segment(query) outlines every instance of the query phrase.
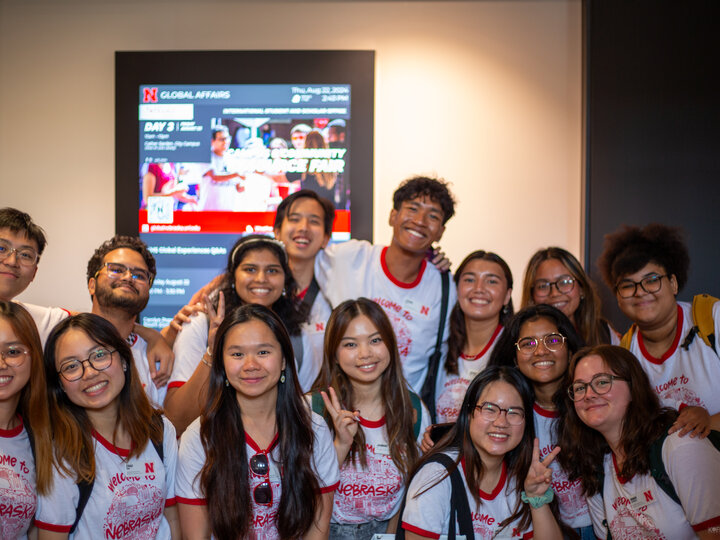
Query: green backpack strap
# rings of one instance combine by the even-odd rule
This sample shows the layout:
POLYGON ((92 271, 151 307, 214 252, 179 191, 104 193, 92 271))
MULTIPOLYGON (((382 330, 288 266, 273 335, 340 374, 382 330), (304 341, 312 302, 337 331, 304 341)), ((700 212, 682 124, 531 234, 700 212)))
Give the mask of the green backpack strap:
POLYGON ((713 305, 720 300, 707 294, 700 294, 693 297, 692 306, 692 315, 694 324, 698 334, 707 345, 715 350, 716 338, 714 332, 713 305))
POLYGON ((419 396, 411 391, 409 393, 412 406, 415 411, 415 421, 413 425, 413 430, 415 439, 419 437, 422 420, 422 402, 419 396))
POLYGON ((325 406, 322 397, 319 392, 313 392, 311 395, 311 407, 312 411, 321 416, 324 416, 325 412, 325 406))

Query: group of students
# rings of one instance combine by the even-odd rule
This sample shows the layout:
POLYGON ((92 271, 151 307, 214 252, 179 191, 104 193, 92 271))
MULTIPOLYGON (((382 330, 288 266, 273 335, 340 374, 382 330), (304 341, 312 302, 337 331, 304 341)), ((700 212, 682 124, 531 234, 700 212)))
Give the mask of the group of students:
MULTIPOLYGON (((720 402, 712 383, 720 378, 720 357, 712 337, 720 335, 720 302, 700 298, 694 307, 674 299, 687 278, 690 257, 678 231, 664 226, 626 227, 609 235, 599 265, 607 285, 616 292, 619 307, 635 324, 622 339, 603 317, 595 288, 575 257, 561 248, 542 249, 532 256, 524 276, 521 311, 513 313, 511 270, 499 255, 479 250, 468 255, 454 274, 455 287, 444 285, 442 254, 427 262, 427 249, 440 238, 455 205, 444 181, 420 177, 404 182, 396 192, 390 219, 394 237, 388 247, 353 241, 327 247, 334 216, 333 205, 310 190, 293 193, 278 207, 274 238, 256 235, 241 237, 230 251, 226 272, 197 295, 202 301, 185 307, 163 333, 176 352, 162 411, 140 373, 156 362, 137 357, 119 325, 95 313, 68 314, 51 330, 44 347, 32 313, 7 295, 7 278, 37 264, 41 249, 23 227, 0 221, 0 538, 142 538, 367 538, 387 533, 403 538, 473 537, 478 538, 720 538, 720 441, 717 436, 720 402)), ((128 260, 124 248, 105 250, 91 281, 94 306, 106 272, 113 280, 106 294, 134 298, 155 272, 143 257, 128 260)))

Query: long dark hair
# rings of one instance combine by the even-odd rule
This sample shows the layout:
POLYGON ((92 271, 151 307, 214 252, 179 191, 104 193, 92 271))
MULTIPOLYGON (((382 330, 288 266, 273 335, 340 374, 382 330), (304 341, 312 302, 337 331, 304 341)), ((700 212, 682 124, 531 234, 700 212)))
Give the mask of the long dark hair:
MULTIPOLYGON (((458 374, 458 360, 467 342, 467 331, 464 316, 458 301, 451 311, 449 322, 450 334, 448 342, 448 353, 444 365, 445 371, 449 374, 458 374)), ((510 269, 506 262, 497 254, 481 250, 477 250, 469 254, 462 262, 454 275, 454 279, 456 287, 466 266, 474 260, 484 260, 498 264, 501 268, 505 277, 508 290, 513 288, 513 277, 510 269)), ((512 297, 499 314, 498 323, 505 326, 514 313, 512 297)))
POLYGON ((20 391, 17 411, 20 415, 27 429, 31 429, 33 433, 37 492, 44 495, 48 493, 52 485, 52 455, 51 432, 41 341, 35 324, 30 314, 19 303, 1 301, 0 306, 0 318, 6 321, 12 328, 19 341, 29 349, 30 377, 28 381, 20 391))
MULTIPOLYGON (((482 503, 479 494, 484 468, 480 455, 476 449, 470 435, 470 425, 483 391, 491 384, 498 381, 506 382, 516 389, 521 398, 525 415, 525 424, 522 438, 519 444, 503 457, 507 472, 507 485, 515 484, 516 505, 511 516, 499 524, 502 529, 514 521, 520 519, 518 529, 525 530, 531 525, 531 516, 529 506, 521 502, 521 493, 531 462, 535 434, 532 414, 534 398, 532 389, 523 375, 515 367, 495 366, 484 369, 472 380, 468 388, 455 424, 448 433, 420 461, 414 469, 413 474, 422 467, 431 456, 438 453, 450 451, 457 451, 456 467, 461 460, 465 460, 465 476, 469 491, 473 496, 477 509, 482 503)), ((434 488, 434 484, 424 490, 434 488)))
POLYGON ((115 327, 103 317, 89 313, 82 313, 66 319, 55 326, 48 339, 44 350, 45 370, 49 400, 52 431, 56 467, 67 474, 91 483, 95 476, 94 444, 92 440, 93 427, 85 409, 73 403, 63 391, 56 365, 57 346, 60 338, 71 329, 80 330, 96 343, 115 350, 119 361, 124 361, 128 368, 124 372, 124 384, 118 396, 118 414, 114 430, 121 426, 128 433, 132 442, 129 457, 136 457, 142 454, 149 440, 159 445, 163 439, 163 423, 157 420, 161 412, 154 409, 143 390, 129 345, 118 333, 115 327))
MULTIPOLYGON (((650 470, 649 453, 650 445, 665 432, 677 417, 677 411, 662 407, 658 397, 654 391, 647 375, 635 356, 624 348, 610 345, 599 345, 581 349, 571 359, 564 385, 565 390, 572 384, 578 362, 591 355, 599 356, 611 372, 626 381, 630 388, 631 400, 624 417, 621 431, 620 446, 624 455, 620 475, 628 479, 637 474, 647 474, 650 470)), ((558 456, 558 462, 568 474, 570 481, 581 480, 585 494, 589 497, 602 490, 597 472, 610 448, 602 434, 583 423, 577 414, 573 402, 564 391, 565 407, 560 419, 559 442, 562 450, 558 456)))
MULTIPOLYGON (((368 318, 379 333, 390 354, 390 364, 381 376, 381 391, 391 458, 398 469, 405 477, 419 456, 413 429, 415 419, 407 383, 403 375, 401 362, 393 329, 388 317, 380 306, 371 300, 362 297, 355 300, 347 300, 336 307, 329 318, 325 333, 324 358, 320 373, 313 386, 313 392, 326 391, 330 386, 335 389, 341 402, 352 411, 355 407, 355 398, 351 381, 341 368, 337 360, 337 352, 348 326, 356 317, 363 315, 368 318)), ((361 425, 355 436, 346 460, 354 463, 358 459, 363 467, 367 466, 364 434, 361 425)), ((327 411, 325 416, 333 433, 334 426, 327 411)))
POLYGON ((274 254, 283 270, 285 279, 284 286, 284 292, 272 306, 272 310, 280 317, 290 334, 296 335, 300 334, 300 324, 304 320, 297 307, 299 303, 297 296, 297 286, 288 263, 288 258, 282 243, 268 236, 257 234, 240 237, 233 246, 228 257, 228 261, 223 281, 220 288, 224 295, 226 314, 244 303, 235 290, 235 272, 247 254, 252 251, 259 250, 267 250, 274 254))
POLYGON ((280 344, 285 364, 285 383, 279 383, 275 410, 278 435, 278 447, 282 472, 281 487, 282 491, 276 523, 281 538, 299 538, 311 527, 319 501, 319 486, 311 464, 314 439, 311 414, 303 398, 297 378, 293 350, 289 335, 277 314, 265 307, 255 304, 246 304, 229 313, 218 328, 213 354, 213 362, 209 380, 208 399, 201 417, 201 437, 207 460, 201 471, 200 482, 206 498, 211 531, 216 538, 244 538, 252 526, 252 508, 245 434, 240 407, 233 387, 225 385, 226 374, 223 360, 223 352, 228 331, 237 325, 255 320, 267 325, 280 344))

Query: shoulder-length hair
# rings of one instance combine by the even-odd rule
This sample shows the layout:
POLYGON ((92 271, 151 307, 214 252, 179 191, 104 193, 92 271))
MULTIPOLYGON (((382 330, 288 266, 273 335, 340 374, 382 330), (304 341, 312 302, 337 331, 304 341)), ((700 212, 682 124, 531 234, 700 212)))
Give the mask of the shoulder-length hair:
MULTIPOLYGON (((461 460, 465 460, 465 476, 469 490, 473 495, 477 509, 483 504, 479 496, 480 485, 484 474, 484 467, 480 455, 475 447, 470 434, 470 425, 475 414, 481 414, 475 410, 482 394, 489 385, 498 381, 506 382, 516 389, 521 398, 525 416, 524 428, 522 438, 518 445, 503 457, 507 472, 507 485, 514 485, 516 502, 512 515, 499 524, 501 529, 519 518, 519 529, 524 530, 531 525, 531 516, 529 506, 522 503, 521 498, 525 478, 531 463, 535 433, 532 413, 534 399, 532 389, 524 376, 515 367, 499 366, 489 366, 478 374, 469 385, 455 424, 447 434, 420 460, 413 473, 421 468, 431 455, 449 451, 457 451, 456 467, 461 460)), ((432 489, 435 485, 431 485, 428 489, 432 489)))
POLYGON ((200 435, 207 459, 200 473, 200 482, 206 499, 211 531, 216 538, 244 538, 252 526, 252 508, 245 434, 241 411, 234 388, 225 384, 226 378, 223 353, 228 332, 237 325, 251 321, 259 321, 268 326, 279 343, 285 363, 285 383, 279 382, 275 409, 280 463, 283 472, 281 481, 282 491, 276 523, 281 538, 296 538, 301 536, 311 527, 318 504, 319 485, 311 464, 314 440, 310 410, 304 400, 297 378, 293 349, 289 335, 277 314, 262 305, 246 304, 229 313, 218 328, 213 354, 213 361, 208 384, 208 397, 201 419, 200 435))
POLYGON ((541 263, 547 260, 557 260, 565 266, 569 274, 581 288, 581 297, 579 305, 574 314, 574 323, 578 332, 582 337, 584 342, 591 345, 606 343, 610 343, 610 332, 607 321, 602 317, 602 304, 595 286, 576 257, 566 250, 559 247, 548 247, 537 251, 531 258, 525 272, 523 284, 521 306, 526 307, 535 304, 532 294, 536 279, 537 271, 541 263))
POLYGON ((224 294, 226 314, 244 303, 235 290, 235 272, 249 252, 257 250, 268 250, 278 259, 284 273, 284 292, 272 306, 272 310, 281 318, 290 334, 296 335, 300 333, 300 325, 307 316, 303 317, 298 310, 297 286, 288 263, 288 258, 282 243, 268 236, 257 234, 252 234, 238 239, 233 246, 229 255, 225 274, 220 289, 224 294))
POLYGON ((130 458, 140 456, 149 440, 160 445, 163 439, 163 425, 159 418, 160 412, 154 409, 143 390, 129 345, 118 333, 115 327, 105 319, 92 313, 81 313, 64 320, 55 326, 46 343, 44 354, 46 379, 50 405, 50 414, 56 467, 63 472, 83 481, 92 482, 95 476, 94 444, 92 440, 93 426, 84 408, 73 403, 63 391, 61 378, 56 366, 56 358, 58 354, 58 341, 67 331, 74 329, 82 331, 92 340, 101 345, 117 352, 118 360, 126 362, 127 368, 124 372, 124 384, 118 396, 118 410, 115 428, 122 427, 131 437, 130 458))
MULTIPOLYGON (((625 456, 620 473, 623 477, 630 478, 636 474, 646 474, 650 471, 649 453, 650 445, 662 434, 668 430, 678 413, 671 409, 662 407, 658 397, 651 385, 647 375, 634 355, 620 346, 599 345, 581 349, 571 359, 564 385, 565 390, 573 383, 577 364, 586 357, 595 355, 600 357, 610 372, 626 381, 630 388, 631 400, 624 417, 621 433, 620 446, 625 456)), ((581 479, 585 495, 590 496, 601 491, 597 472, 610 448, 602 435, 582 422, 576 412, 573 402, 565 391, 564 396, 566 406, 559 422, 559 444, 563 450, 558 457, 559 463, 568 474, 571 481, 581 479)))
MULTIPOLYGON (((458 301, 451 311, 449 323, 450 335, 448 342, 448 352, 444 366, 446 372, 450 374, 458 374, 458 360, 467 342, 467 331, 464 316, 458 301)), ((453 277, 457 288, 463 272, 468 264, 475 260, 484 260, 498 264, 501 268, 506 281, 507 289, 513 289, 513 276, 507 263, 497 254, 480 250, 470 253, 462 262, 453 277)), ((505 326, 514 313, 512 297, 498 315, 498 324, 505 326)))
POLYGON ((20 391, 20 397, 17 411, 20 415, 27 430, 32 431, 34 442, 34 447, 36 478, 36 489, 39 494, 48 494, 52 485, 52 452, 51 433, 46 384, 43 364, 42 347, 37 328, 30 314, 18 303, 1 301, 0 306, 0 317, 8 323, 20 342, 28 348, 30 364, 30 377, 27 383, 20 391))
MULTIPOLYGON (((405 478, 418 457, 418 451, 413 429, 415 410, 412 405, 409 388, 404 376, 395 334, 387 315, 379 305, 371 300, 362 297, 355 300, 347 300, 336 307, 329 318, 325 333, 324 350, 324 357, 320 372, 313 386, 313 392, 327 391, 328 387, 333 387, 337 392, 339 400, 350 410, 355 410, 355 397, 352 382, 341 368, 337 359, 337 353, 349 325, 357 317, 363 315, 369 319, 379 334, 390 354, 390 362, 381 376, 381 398, 384 410, 387 436, 389 442, 391 459, 405 478)), ((358 459, 363 467, 367 467, 365 437, 362 427, 360 425, 345 461, 354 463, 358 459)), ((334 434, 334 426, 329 414, 326 410, 325 417, 334 434)))

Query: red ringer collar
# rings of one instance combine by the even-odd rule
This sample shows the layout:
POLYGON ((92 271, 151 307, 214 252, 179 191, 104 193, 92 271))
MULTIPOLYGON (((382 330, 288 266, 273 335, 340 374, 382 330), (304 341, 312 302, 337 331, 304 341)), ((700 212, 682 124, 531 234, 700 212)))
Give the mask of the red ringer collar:
POLYGON ((380 257, 381 266, 386 276, 392 283, 401 288, 410 289, 416 287, 420 283, 428 262, 424 259, 423 259, 416 279, 412 283, 407 283, 400 281, 394 276, 390 272, 386 262, 386 253, 388 248, 387 246, 382 249, 380 257))
POLYGON ((650 354, 645 347, 641 332, 638 330, 637 334, 639 347, 642 354, 649 362, 660 365, 674 354, 679 344, 682 332, 684 317, 682 309, 678 303, 677 308, 677 324, 676 333, 672 344, 668 350, 659 358, 657 358, 650 354))

